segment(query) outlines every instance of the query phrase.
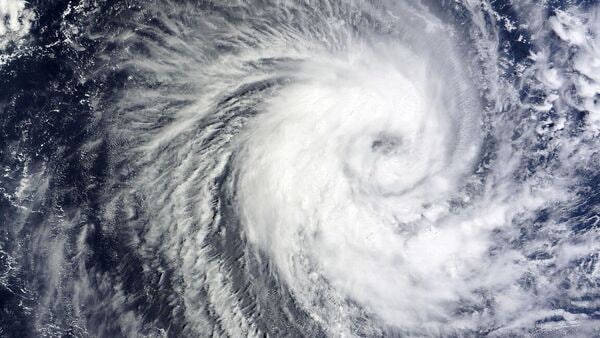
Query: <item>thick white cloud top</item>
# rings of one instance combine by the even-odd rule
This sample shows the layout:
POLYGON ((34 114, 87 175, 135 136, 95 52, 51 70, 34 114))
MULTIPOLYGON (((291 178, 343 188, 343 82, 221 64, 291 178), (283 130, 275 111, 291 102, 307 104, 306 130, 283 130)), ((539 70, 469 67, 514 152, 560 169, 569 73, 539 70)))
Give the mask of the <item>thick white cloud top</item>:
POLYGON ((28 34, 31 27, 34 16, 33 12, 26 8, 26 1, 22 0, 0 0, 0 48, 4 48, 9 42, 15 42, 24 37, 28 34))

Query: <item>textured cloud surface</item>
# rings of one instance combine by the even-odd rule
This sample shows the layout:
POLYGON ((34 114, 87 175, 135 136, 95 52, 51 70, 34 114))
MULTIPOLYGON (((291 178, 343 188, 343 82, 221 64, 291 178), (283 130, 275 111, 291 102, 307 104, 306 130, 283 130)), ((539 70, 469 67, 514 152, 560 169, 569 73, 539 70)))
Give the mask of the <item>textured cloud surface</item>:
POLYGON ((0 0, 0 50, 5 48, 0 104, 2 177, 0 213, 8 225, 0 234, 0 295, 6 295, 0 334, 104 336, 436 336, 598 336, 600 309, 600 225, 598 155, 600 131, 600 8, 588 1, 557 3, 549 1, 256 1, 215 3, 198 1, 104 2, 75 1, 55 6, 0 0), (19 54, 21 44, 34 52, 19 54))

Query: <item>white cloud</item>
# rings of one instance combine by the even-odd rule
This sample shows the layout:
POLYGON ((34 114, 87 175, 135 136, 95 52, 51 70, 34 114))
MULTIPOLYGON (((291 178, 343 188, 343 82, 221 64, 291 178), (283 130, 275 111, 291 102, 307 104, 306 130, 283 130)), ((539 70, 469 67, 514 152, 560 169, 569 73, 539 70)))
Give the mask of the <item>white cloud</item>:
POLYGON ((23 0, 0 0, 0 49, 5 48, 10 43, 16 43, 28 34, 35 16, 33 12, 30 9, 26 8, 27 3, 23 0))

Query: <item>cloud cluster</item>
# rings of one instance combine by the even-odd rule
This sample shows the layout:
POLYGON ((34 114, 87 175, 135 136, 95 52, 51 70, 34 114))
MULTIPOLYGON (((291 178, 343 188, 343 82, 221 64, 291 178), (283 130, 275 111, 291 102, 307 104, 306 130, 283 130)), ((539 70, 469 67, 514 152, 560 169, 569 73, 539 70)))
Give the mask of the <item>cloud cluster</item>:
POLYGON ((30 9, 26 8, 26 1, 22 0, 0 0, 0 50, 5 48, 10 43, 17 42, 28 34, 35 16, 34 13, 30 9))

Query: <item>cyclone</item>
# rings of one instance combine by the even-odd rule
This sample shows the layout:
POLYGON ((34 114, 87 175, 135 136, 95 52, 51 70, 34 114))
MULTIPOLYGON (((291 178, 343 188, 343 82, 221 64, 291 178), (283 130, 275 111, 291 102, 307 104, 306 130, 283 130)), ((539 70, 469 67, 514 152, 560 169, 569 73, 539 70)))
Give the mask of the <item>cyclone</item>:
POLYGON ((0 336, 15 337, 248 337, 593 337, 600 334, 600 223, 598 154, 600 131, 600 5, 592 1, 467 0, 373 1, 55 1, 0 0, 0 277, 0 336))

